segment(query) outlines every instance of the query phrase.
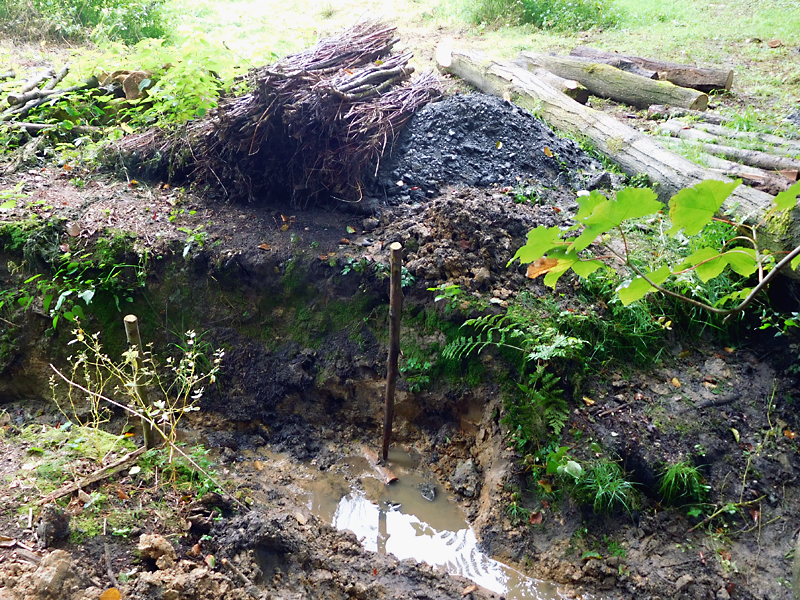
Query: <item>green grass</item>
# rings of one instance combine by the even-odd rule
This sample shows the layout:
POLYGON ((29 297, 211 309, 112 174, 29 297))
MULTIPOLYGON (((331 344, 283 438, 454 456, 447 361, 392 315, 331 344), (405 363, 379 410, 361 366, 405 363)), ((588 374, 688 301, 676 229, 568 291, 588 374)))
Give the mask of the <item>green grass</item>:
POLYGON ((664 503, 669 505, 688 504, 703 502, 708 494, 709 488, 705 483, 705 479, 696 466, 685 460, 668 465, 663 471, 659 488, 659 493, 664 503))
POLYGON ((585 468, 581 476, 576 482, 573 497, 582 502, 591 505, 595 513, 610 513, 616 510, 623 509, 629 512, 633 509, 635 501, 635 491, 632 483, 625 479, 625 473, 617 463, 610 460, 599 460, 585 468))

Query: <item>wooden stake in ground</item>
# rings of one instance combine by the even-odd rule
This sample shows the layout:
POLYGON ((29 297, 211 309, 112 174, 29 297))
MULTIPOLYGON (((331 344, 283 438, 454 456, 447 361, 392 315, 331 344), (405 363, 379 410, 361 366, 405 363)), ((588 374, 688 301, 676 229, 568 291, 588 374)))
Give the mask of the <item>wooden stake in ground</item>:
POLYGON ((391 439, 392 425, 394 414, 394 398, 398 368, 398 364, 400 348, 400 324, 403 299, 401 281, 402 255, 402 245, 398 242, 394 242, 389 247, 391 251, 390 278, 389 337, 389 349, 387 365, 387 377, 385 397, 385 408, 383 434, 382 456, 384 463, 388 458, 388 451, 391 439))
MULTIPOLYGON (((124 317, 124 322, 127 340, 130 347, 134 348, 138 351, 138 355, 135 361, 133 387, 140 401, 140 407, 143 408, 148 404, 146 398, 146 391, 141 384, 139 372, 140 373, 142 366, 142 360, 143 352, 138 325, 138 318, 134 315, 130 314, 124 317)), ((149 449, 154 447, 154 434, 152 425, 144 419, 141 420, 145 448, 149 449)))

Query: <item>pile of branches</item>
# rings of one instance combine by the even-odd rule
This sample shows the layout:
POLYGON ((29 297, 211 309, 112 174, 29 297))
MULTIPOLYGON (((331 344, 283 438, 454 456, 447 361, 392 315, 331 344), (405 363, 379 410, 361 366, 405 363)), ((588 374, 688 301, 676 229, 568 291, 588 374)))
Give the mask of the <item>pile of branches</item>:
POLYGON ((248 73, 249 93, 222 102, 206 119, 192 122, 176 133, 153 131, 123 139, 118 146, 128 166, 135 166, 149 176, 169 174, 172 179, 186 179, 220 190, 225 198, 253 200, 290 199, 295 206, 302 208, 313 202, 332 199, 359 203, 365 178, 376 175, 381 157, 413 113, 440 93, 438 80, 432 73, 412 79, 411 53, 390 54, 397 41, 394 28, 375 22, 361 22, 338 36, 322 40, 313 48, 248 73))

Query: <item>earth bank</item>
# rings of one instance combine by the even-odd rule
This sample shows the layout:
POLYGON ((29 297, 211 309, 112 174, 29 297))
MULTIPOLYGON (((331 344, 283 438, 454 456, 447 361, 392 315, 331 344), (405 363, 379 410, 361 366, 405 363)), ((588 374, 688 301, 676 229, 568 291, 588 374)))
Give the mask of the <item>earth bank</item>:
MULTIPOLYGON (((535 471, 510 445, 502 416, 520 364, 497 352, 458 361, 440 360, 441 351, 466 318, 520 304, 539 307, 540 315, 576 315, 595 324, 615 318, 607 299, 586 292, 577 281, 564 280, 554 292, 506 265, 532 226, 563 224, 575 208, 574 189, 612 184, 613 178, 572 144, 552 137, 530 117, 498 100, 476 96, 433 105, 404 134, 377 179, 372 215, 353 215, 326 207, 295 213, 279 205, 223 205, 169 186, 130 185, 102 176, 77 189, 62 170, 38 167, 18 176, 31 196, 13 209, 13 217, 30 223, 3 228, 0 275, 5 289, 22 289, 29 274, 17 268, 57 270, 61 254, 106 251, 105 259, 123 266, 116 286, 100 289, 86 309, 85 330, 100 330, 107 352, 117 356, 126 348, 117 303, 140 317, 143 338, 163 354, 190 328, 202 333, 206 342, 226 350, 225 368, 185 434, 202 439, 251 511, 243 511, 216 497, 206 501, 222 518, 207 530, 172 530, 147 519, 125 539, 58 540, 44 559, 1 546, 3 579, 0 598, 97 597, 109 585, 104 556, 111 554, 114 574, 137 572, 119 586, 126 598, 270 597, 460 597, 471 585, 428 568, 363 551, 354 536, 332 530, 297 504, 291 491, 298 478, 291 468, 270 463, 267 451, 280 451, 325 470, 380 435, 387 313, 386 244, 403 242, 405 266, 415 282, 407 286, 402 343, 406 368, 397 399, 396 443, 420 451, 443 487, 453 488, 487 552, 518 565, 530 575, 607 598, 790 598, 790 555, 798 528, 796 482, 798 455, 795 379, 789 345, 768 347, 745 331, 731 345, 665 331, 648 342, 664 346, 640 368, 615 359, 559 367, 570 405, 569 421, 558 442, 585 465, 600 455, 618 458, 642 495, 633 512, 598 516, 561 494, 544 495, 535 471), (690 532, 700 519, 658 504, 657 478, 664 465, 684 458, 701 467, 715 505, 742 504, 730 513, 690 532), (177 554, 134 549, 138 534, 167 533, 177 554), (255 458, 276 483, 265 488, 247 482, 255 458), (542 519, 512 520, 507 510, 518 493, 521 507, 542 519), (430 288, 458 285, 459 294, 436 303, 430 288), (220 563, 225 557, 242 575, 220 563)), ((4 471, 12 481, 36 450, 16 433, 29 423, 56 425, 64 421, 48 402, 49 362, 68 372, 70 332, 64 321, 57 328, 38 297, 27 312, 1 322, 0 395, 6 408, 4 471)), ((25 486, 6 489, 1 533, 29 545, 36 543, 32 530, 20 526, 15 511, 39 495, 25 486)), ((478 589, 472 597, 492 597, 478 589)))

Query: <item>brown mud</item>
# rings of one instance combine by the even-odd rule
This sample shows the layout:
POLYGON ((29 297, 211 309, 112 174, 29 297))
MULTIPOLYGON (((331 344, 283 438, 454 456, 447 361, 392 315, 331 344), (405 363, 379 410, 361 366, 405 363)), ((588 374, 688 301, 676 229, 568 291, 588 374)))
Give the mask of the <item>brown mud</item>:
MULTIPOLYGON (((49 402, 49 363, 68 368, 69 325, 55 327, 38 300, 24 314, 1 320, 0 391, 4 475, 10 483, 3 491, 0 533, 30 547, 0 545, 0 599, 97 598, 109 585, 107 556, 124 598, 430 598, 491 597, 491 593, 430 567, 364 550, 353 533, 337 532, 303 504, 304 482, 316 471, 335 470, 365 444, 377 444, 381 426, 388 294, 386 245, 397 240, 404 244, 404 264, 415 281, 407 286, 403 344, 407 357, 437 354, 466 318, 523 302, 613 325, 608 299, 588 299, 579 281, 564 277, 554 292, 507 263, 533 226, 564 224, 575 207, 575 189, 613 180, 588 158, 546 136, 518 150, 529 170, 507 160, 486 175, 468 170, 516 143, 492 133, 476 135, 473 155, 456 154, 466 165, 437 180, 423 168, 436 154, 426 154, 418 176, 412 154, 438 136, 446 156, 465 143, 444 119, 435 133, 429 120, 407 134, 420 136, 384 165, 385 193, 365 216, 324 205, 297 212, 279 203, 239 205, 209 202, 200 194, 160 184, 127 181, 41 162, 14 176, 30 195, 2 214, 2 221, 29 221, 38 233, 35 242, 16 247, 7 229, 0 252, 0 280, 5 289, 22 285, 21 263, 57 266, 60 254, 95 251, 100 239, 117 239, 115 260, 135 265, 147 258, 146 284, 121 308, 139 315, 144 339, 154 341, 156 352, 167 352, 183 330, 197 329, 212 346, 226 349, 224 371, 184 434, 209 446, 221 476, 250 511, 213 496, 189 505, 177 495, 160 497, 176 504, 183 516, 204 515, 203 526, 171 529, 144 504, 139 524, 122 535, 60 540, 38 553, 36 521, 16 511, 40 495, 22 475, 37 453, 18 433, 28 424, 59 425, 64 419, 49 402), (428 287, 460 285, 458 298, 436 302, 428 287), (140 534, 167 535, 168 547, 158 540, 137 549, 140 534), (519 193, 536 201, 514 202, 519 193)), ((666 331, 649 341, 650 358, 641 365, 627 359, 566 365, 561 373, 572 413, 558 442, 583 463, 601 454, 617 457, 642 496, 633 511, 601 516, 563 495, 542 496, 535 469, 523 467, 501 420, 504 396, 517 377, 517 365, 502 354, 490 353, 426 374, 406 371, 397 396, 396 445, 419 454, 433 485, 451 492, 474 529, 482 551, 533 577, 558 584, 563 593, 605 598, 791 599, 791 557, 800 523, 797 472, 800 468, 795 363, 797 350, 786 337, 771 339, 744 322, 732 340, 692 331, 666 331), (739 505, 707 524, 658 503, 657 478, 665 464, 688 459, 703 470, 713 506, 739 505), (507 509, 518 489, 523 507, 542 522, 512 522, 507 509)), ((86 309, 85 329, 101 331, 110 353, 124 349, 121 316, 110 292, 103 292, 86 309)), ((498 123, 530 119, 499 101, 473 100, 498 123)), ((363 477, 350 477, 347 488, 364 487, 363 477)), ((792 306, 790 290, 781 299, 792 306)))

